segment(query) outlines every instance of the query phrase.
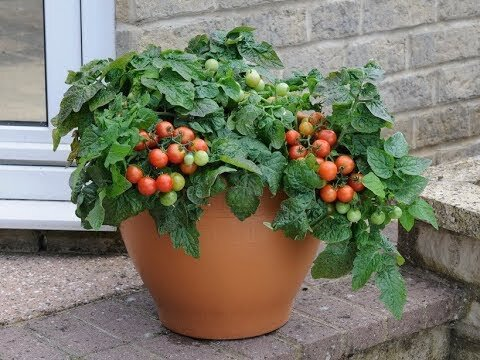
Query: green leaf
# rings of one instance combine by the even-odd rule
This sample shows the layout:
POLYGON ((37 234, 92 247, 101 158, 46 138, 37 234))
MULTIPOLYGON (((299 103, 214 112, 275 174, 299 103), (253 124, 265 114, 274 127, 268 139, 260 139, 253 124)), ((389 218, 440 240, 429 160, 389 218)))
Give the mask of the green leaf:
POLYGON ((105 198, 103 202, 103 206, 105 210, 105 216, 104 225, 119 226, 120 223, 128 218, 138 214, 145 209, 145 197, 139 193, 136 188, 131 188, 114 198, 105 198))
POLYGON ((104 165, 107 169, 109 165, 112 165, 120 161, 124 161, 126 156, 130 153, 132 149, 130 145, 126 144, 124 144, 114 143, 110 148, 110 149, 105 160, 104 165))
POLYGON ((256 43, 253 41, 242 41, 237 44, 238 50, 242 57, 249 61, 266 68, 271 68, 280 69, 284 67, 281 61, 271 45, 266 42, 256 43))
POLYGON ((158 121, 158 117, 156 113, 152 109, 144 108, 140 108, 137 113, 137 115, 134 120, 133 125, 139 129, 147 129, 154 125, 158 121))
POLYGON ((193 107, 193 103, 195 91, 194 86, 190 81, 186 81, 179 75, 168 69, 161 71, 160 79, 156 83, 157 88, 161 93, 165 95, 165 100, 173 106, 180 106, 190 111, 193 107))
POLYGON ((289 161, 286 168, 284 172, 284 187, 287 194, 292 194, 296 193, 309 192, 315 189, 321 188, 324 184, 316 172, 312 170, 304 160, 300 159, 300 160, 289 161))
POLYGON ((114 100, 116 96, 116 92, 114 90, 107 88, 101 88, 96 94, 89 102, 89 108, 92 112, 98 108, 103 106, 114 100))
POLYGON ((120 172, 117 166, 113 166, 110 168, 112 175, 112 184, 106 188, 106 195, 110 198, 114 198, 122 194, 126 191, 132 187, 132 185, 120 172))
POLYGON ((211 99, 205 98, 203 99, 198 99, 194 102, 192 110, 188 112, 189 115, 194 116, 200 117, 204 117, 212 113, 216 112, 219 108, 218 104, 213 100, 211 99))
POLYGON ((372 133, 376 132, 383 127, 384 122, 383 120, 371 115, 368 111, 364 110, 362 111, 364 105, 361 104, 358 111, 352 115, 351 126, 357 131, 361 133, 372 133))
POLYGON ((222 155, 218 158, 222 161, 228 164, 233 165, 239 168, 244 169, 250 172, 254 173, 258 175, 262 175, 262 173, 259 167, 252 161, 244 158, 238 157, 231 157, 227 155, 222 155))
POLYGON ((425 188, 428 183, 427 179, 421 176, 410 176, 406 175, 404 180, 397 189, 394 190, 395 199, 405 204, 409 204, 413 203, 416 199, 422 192, 425 188))
POLYGON ((404 210, 402 213, 402 215, 399 220, 400 223, 406 231, 410 231, 413 227, 415 222, 414 218, 408 211, 404 210))
POLYGON ((303 240, 310 228, 309 221, 306 211, 310 204, 314 201, 314 197, 312 195, 310 202, 306 200, 304 196, 298 196, 294 197, 291 197, 283 201, 272 223, 272 228, 275 230, 283 229, 285 235, 296 240, 303 240))
POLYGON ((220 86, 227 96, 236 102, 240 101, 241 90, 242 90, 238 82, 236 81, 231 77, 227 77, 219 80, 218 82, 220 86))
POLYGON ((353 263, 352 278, 352 289, 357 290, 364 286, 368 281, 373 273, 377 271, 379 267, 383 260, 380 250, 377 246, 363 246, 357 254, 355 259, 353 263))
POLYGON ((337 243, 345 241, 351 238, 352 234, 351 228, 351 224, 346 218, 346 217, 339 214, 334 214, 336 215, 326 217, 314 226, 312 228, 312 232, 314 236, 320 240, 324 241, 328 243, 337 243))
POLYGON ((436 217, 434 212, 432 206, 422 199, 418 197, 408 208, 408 212, 416 219, 424 221, 432 225, 436 229, 438 230, 438 225, 436 217))
POLYGON ((202 34, 196 36, 189 41, 188 46, 185 50, 185 51, 199 55, 201 55, 209 51, 210 47, 209 46, 209 40, 207 35, 206 34, 202 34))
POLYGON ((198 80, 203 77, 203 71, 202 66, 195 55, 191 54, 174 51, 164 54, 164 58, 155 58, 151 63, 161 71, 164 69, 169 68, 178 74, 184 79, 189 82, 193 79, 198 80))
POLYGON ((229 37, 233 36, 231 35, 237 35, 246 32, 252 32, 256 29, 255 28, 247 26, 238 26, 228 32, 226 36, 229 37))
POLYGON ((60 126, 65 119, 69 116, 71 112, 79 112, 82 107, 82 105, 88 101, 95 96, 98 91, 105 86, 100 82, 96 82, 85 85, 72 85, 66 92, 60 104, 60 110, 58 114, 55 118, 55 126, 60 126))
POLYGON ((93 208, 88 214, 85 219, 91 226, 93 229, 98 230, 103 224, 105 216, 105 211, 102 204, 104 198, 105 198, 106 194, 106 190, 102 188, 102 190, 98 192, 98 195, 93 208))
POLYGON ((374 147, 368 147, 367 152, 367 161, 370 166, 375 174, 380 177, 386 179, 390 178, 393 174, 394 162, 394 158, 389 154, 384 151, 374 147))
POLYGON ((381 291, 380 299, 397 319, 401 319, 403 313, 403 309, 406 302, 407 291, 406 289, 405 282, 400 273, 398 268, 394 263, 384 265, 377 273, 376 284, 381 291))
POLYGON ((352 270, 353 262, 356 250, 354 242, 342 242, 338 243, 328 244, 325 249, 317 257, 314 262, 311 272, 312 277, 316 279, 319 278, 325 278, 332 279, 341 277, 348 274, 352 270))
POLYGON ((259 116, 263 113, 262 109, 252 104, 248 104, 238 110, 235 114, 234 118, 236 122, 236 129, 239 133, 243 135, 248 136, 255 138, 257 133, 256 128, 256 121, 259 116))
POLYGON ((282 177, 284 170, 287 164, 287 161, 283 155, 279 152, 275 152, 271 154, 260 155, 258 160, 259 164, 258 167, 260 168, 262 180, 269 185, 270 192, 275 196, 278 190, 279 190, 282 177))
POLYGON ((391 115, 388 112, 385 106, 380 100, 376 99, 377 100, 366 102, 365 104, 368 109, 371 113, 373 115, 376 117, 391 123, 393 123, 393 119, 391 115))
POLYGON ((228 189, 226 195, 226 200, 227 204, 238 219, 242 221, 254 214, 258 207, 260 202, 259 196, 261 196, 263 192, 263 184, 261 179, 258 175, 251 173, 247 173, 243 173, 233 174, 230 176, 236 179, 231 182, 236 184, 228 189))
POLYGON ((118 70, 125 71, 126 67, 128 64, 136 54, 136 53, 132 51, 133 52, 128 52, 119 57, 115 60, 109 63, 103 70, 102 75, 104 76, 108 73, 113 70, 118 70))
POLYGON ((396 169, 407 175, 420 175, 424 173, 426 169, 430 166, 432 162, 430 159, 420 158, 412 156, 404 156, 396 161, 395 165, 396 169))
POLYGON ((184 249, 185 253, 195 258, 200 258, 199 243, 199 238, 200 234, 194 224, 187 226, 180 226, 174 229, 170 234, 170 235, 174 248, 180 248, 184 249))
POLYGON ((341 144, 345 146, 350 152, 354 156, 366 156, 368 147, 375 147, 377 148, 382 147, 382 140, 379 133, 370 134, 360 133, 354 133, 350 134, 346 134, 341 141, 341 144))
POLYGON ((207 198, 211 196, 211 189, 215 182, 218 176, 225 173, 238 171, 235 169, 230 167, 224 166, 220 166, 220 167, 213 169, 210 168, 200 172, 195 173, 191 178, 192 184, 191 188, 196 197, 202 199, 207 198))
POLYGON ((385 198, 385 195, 384 186, 380 179, 372 172, 369 173, 363 177, 362 182, 365 186, 367 188, 373 192, 376 195, 383 199, 385 198))
POLYGON ((391 155, 396 158, 401 158, 407 155, 409 150, 409 146, 404 136, 401 132, 397 132, 386 140, 384 144, 384 150, 391 155))
POLYGON ((270 122, 264 127, 263 131, 266 135, 271 146, 275 149, 281 149, 285 142, 285 128, 282 122, 274 118, 274 120, 270 122))
POLYGON ((195 88, 196 97, 201 99, 203 98, 207 98, 212 99, 219 95, 219 91, 217 83, 213 83, 205 81, 202 81, 198 83, 198 84, 195 88))

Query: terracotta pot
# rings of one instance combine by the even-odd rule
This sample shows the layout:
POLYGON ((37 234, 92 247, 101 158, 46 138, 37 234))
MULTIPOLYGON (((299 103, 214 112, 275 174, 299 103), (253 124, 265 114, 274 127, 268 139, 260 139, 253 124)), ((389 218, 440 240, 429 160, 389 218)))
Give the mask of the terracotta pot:
POLYGON ((200 259, 185 255, 182 249, 173 249, 169 236, 159 236, 153 219, 148 212, 144 212, 123 222, 119 228, 129 253, 143 281, 157 304, 159 318, 163 325, 174 332, 197 338, 214 339, 234 339, 256 336, 275 330, 286 323, 290 314, 293 300, 321 243, 311 236, 302 241, 295 241, 286 237, 280 231, 274 232, 266 227, 263 222, 272 220, 282 199, 264 196, 256 214, 242 222, 235 218, 226 204, 223 194, 213 198, 197 225, 200 232, 200 259))

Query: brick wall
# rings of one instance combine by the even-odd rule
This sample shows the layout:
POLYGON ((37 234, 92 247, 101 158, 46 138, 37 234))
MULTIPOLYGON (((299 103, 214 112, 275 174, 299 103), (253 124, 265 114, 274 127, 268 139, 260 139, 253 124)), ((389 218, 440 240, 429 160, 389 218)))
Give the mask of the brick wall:
POLYGON ((387 75, 381 86, 387 104, 396 116, 396 129, 405 132, 409 142, 416 153, 432 158, 436 162, 451 160, 464 155, 480 153, 480 0, 219 0, 117 0, 117 52, 120 54, 131 49, 141 49, 151 42, 166 47, 183 48, 192 35, 219 29, 228 29, 241 24, 248 24, 257 28, 257 36, 274 44, 286 66, 285 75, 296 68, 305 69, 316 67, 325 72, 344 66, 364 64, 369 58, 376 58, 386 70, 387 75))

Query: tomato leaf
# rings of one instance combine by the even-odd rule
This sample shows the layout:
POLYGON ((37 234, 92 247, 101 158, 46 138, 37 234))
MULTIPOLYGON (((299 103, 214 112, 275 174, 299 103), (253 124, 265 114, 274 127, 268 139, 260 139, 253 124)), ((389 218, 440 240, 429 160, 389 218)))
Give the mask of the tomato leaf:
POLYGON ((408 213, 416 219, 424 221, 432 225, 435 229, 439 229, 437 221, 435 214, 431 205, 421 198, 417 198, 408 208, 408 213))
POLYGON ((128 144, 124 144, 114 143, 110 148, 110 149, 105 160, 104 165, 107 169, 109 165, 112 165, 120 161, 124 161, 126 156, 132 151, 132 147, 128 144))
MULTIPOLYGON (((408 144, 403 134, 399 132, 397 132, 386 140, 384 144, 384 150, 391 155, 396 158, 402 158, 408 154, 409 148, 408 144)), ((415 174, 410 174, 413 175, 415 174)))
POLYGON ((227 155, 222 155, 218 158, 223 162, 237 167, 248 171, 254 173, 258 175, 262 175, 262 173, 259 167, 252 161, 244 158, 238 157, 231 157, 227 155))
POLYGON ((268 184, 271 193, 274 195, 276 194, 280 187, 283 172, 288 162, 280 152, 274 152, 270 154, 270 153, 262 155, 258 158, 259 165, 257 166, 260 168, 262 180, 268 184))
POLYGON ((420 158, 412 156, 405 156, 395 161, 397 162, 395 164, 396 169, 407 175, 420 175, 424 173, 426 169, 430 166, 432 162, 430 159, 420 158))
POLYGON ((394 162, 394 158, 389 154, 384 151, 374 147, 367 147, 367 161, 370 166, 375 174, 379 177, 386 179, 390 178, 393 174, 394 162))
POLYGON ((240 100, 241 90, 242 90, 238 82, 232 77, 227 77, 219 80, 219 85, 228 97, 237 102, 240 100))
POLYGON ((371 172, 369 173, 363 177, 362 182, 365 186, 367 188, 373 192, 376 195, 383 199, 385 198, 385 192, 383 183, 381 181, 374 173, 371 172))
POLYGON ((126 179, 124 175, 121 174, 117 166, 112 166, 110 169, 112 176, 112 184, 106 187, 106 195, 110 198, 114 198, 120 195, 132 187, 132 184, 126 179))
POLYGON ((214 100, 205 98, 206 99, 199 99, 194 102, 192 110, 191 110, 187 113, 192 116, 200 117, 204 117, 217 111, 218 111, 219 107, 217 103, 214 100))
POLYGON ((355 243, 348 241, 343 242, 327 244, 326 248, 318 255, 314 262, 311 272, 312 277, 316 279, 319 278, 327 278, 332 279, 341 277, 347 274, 352 270, 353 262, 356 250, 355 243))
POLYGON ((427 179, 421 176, 410 176, 406 175, 404 180, 397 189, 394 190, 395 199, 405 204, 409 204, 413 203, 416 199, 422 192, 425 188, 428 183, 427 179))
POLYGON ((261 179, 257 174, 242 172, 244 173, 230 174, 229 181, 234 184, 234 185, 227 190, 226 199, 227 204, 238 219, 243 221, 257 210, 260 202, 259 196, 261 196, 263 192, 263 184, 261 179))
POLYGON ((323 186, 324 184, 323 182, 313 169, 311 169, 305 161, 300 159, 301 160, 291 161, 289 162, 284 172, 284 188, 288 195, 292 194, 310 192, 323 186))
POLYGON ((400 223, 406 231, 410 231, 413 228, 415 220, 414 218, 408 211, 404 210, 402 213, 402 215, 399 220, 400 223))
POLYGON ((392 257, 392 261, 382 266, 377 273, 375 282, 381 293, 380 299, 397 319, 401 319, 406 300, 407 292, 404 280, 399 271, 394 259, 392 257))
POLYGON ((157 88, 161 93, 165 95, 167 102, 173 106, 180 106, 190 111, 193 107, 193 103, 195 91, 194 86, 190 81, 185 81, 181 76, 174 72, 169 69, 164 69, 161 73, 160 79, 156 83, 157 88))
POLYGON ((376 117, 391 123, 393 123, 393 119, 391 115, 390 115, 385 106, 380 100, 376 99, 372 101, 370 101, 365 103, 366 106, 370 112, 370 113, 376 117))
POLYGON ((338 214, 334 214, 336 215, 329 216, 325 218, 318 223, 312 227, 312 232, 314 236, 320 240, 324 241, 328 243, 336 243, 340 242, 345 241, 351 238, 352 232, 350 227, 351 223, 347 220, 345 216, 338 214))
POLYGON ((106 195, 106 191, 107 190, 103 189, 98 192, 98 196, 96 200, 93 208, 88 214, 85 219, 91 226, 94 230, 98 230, 104 222, 105 214, 105 210, 102 203, 106 195))
POLYGON ((275 217, 272 223, 272 229, 277 230, 281 229, 284 231, 285 235, 296 240, 302 240, 310 229, 309 220, 306 211, 313 200, 313 196, 309 197, 310 196, 300 195, 295 197, 291 197, 283 201, 282 202, 280 208, 275 217))
POLYGON ((364 246, 360 248, 353 263, 352 278, 352 289, 357 290, 364 286, 368 281, 374 272, 376 272, 383 260, 379 247, 375 245, 371 245, 367 246, 364 246))

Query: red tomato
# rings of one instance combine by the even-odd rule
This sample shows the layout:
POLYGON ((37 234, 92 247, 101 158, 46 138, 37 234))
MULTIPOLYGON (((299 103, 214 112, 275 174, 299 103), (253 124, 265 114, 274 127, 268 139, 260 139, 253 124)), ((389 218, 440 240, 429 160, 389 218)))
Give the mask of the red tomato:
POLYGON ((355 192, 352 187, 348 186, 350 185, 344 185, 346 186, 341 186, 337 191, 337 196, 338 200, 344 203, 346 203, 350 202, 353 198, 355 194, 355 192))
POLYGON ((299 132, 304 136, 309 136, 313 134, 314 132, 314 127, 310 122, 306 121, 303 121, 299 126, 299 132))
POLYGON ((158 144, 158 137, 157 135, 153 135, 155 136, 149 138, 149 139, 146 143, 146 147, 148 147, 150 149, 156 148, 158 144))
POLYGON ((146 148, 146 144, 145 140, 147 141, 151 140, 150 139, 150 137, 148 133, 144 130, 140 130, 139 133, 139 135, 145 139, 139 142, 134 148, 134 150, 139 151, 143 150, 146 148))
POLYGON ((353 160, 350 156, 346 155, 340 155, 335 161, 335 163, 338 169, 341 174, 345 175, 349 174, 354 170, 355 164, 353 160))
POLYGON ((186 154, 186 152, 183 146, 178 144, 170 144, 167 149, 167 154, 169 162, 173 163, 174 164, 181 164, 186 154))
POLYGON ((291 129, 293 130, 288 130, 285 135, 286 140, 287 144, 292 146, 298 144, 301 136, 300 133, 295 130, 291 129))
POLYGON ((174 129, 173 125, 170 122, 166 121, 161 121, 157 123, 156 128, 156 132, 160 139, 161 138, 165 138, 170 137, 173 135, 174 129))
POLYGON ((332 185, 328 184, 321 189, 320 190, 320 196, 323 201, 327 203, 332 203, 336 200, 337 196, 337 192, 333 187, 332 185))
POLYGON ((337 172, 337 167, 334 162, 329 161, 325 161, 319 165, 318 173, 323 180, 330 181, 334 179, 335 179, 337 172))
POLYGON ((180 164, 180 170, 181 170, 183 174, 187 175, 191 175, 192 174, 196 171, 198 166, 194 163, 190 165, 188 165, 184 163, 180 164))
POLYGON ((365 187, 362 182, 363 176, 361 173, 355 173, 349 176, 348 185, 352 187, 356 192, 360 192, 360 191, 364 190, 365 187))
POLYGON ((289 155, 291 159, 295 159, 304 158, 307 154, 307 150, 301 145, 295 145, 289 148, 289 155))
POLYGON ((321 130, 316 133, 316 138, 319 139, 327 141, 331 147, 334 146, 337 140, 337 138, 336 134, 333 130, 325 129, 323 130, 321 130))
POLYGON ((148 159, 151 165, 157 168, 164 168, 168 163, 169 158, 168 157, 166 153, 162 150, 157 148, 150 151, 148 155, 148 159))
POLYGON ((135 184, 143 177, 143 172, 141 169, 134 165, 129 165, 126 172, 126 177, 129 182, 135 184))
POLYGON ((170 192, 173 188, 173 181, 172 177, 168 174, 162 174, 157 177, 157 178, 155 182, 156 186, 156 189, 161 192, 164 193, 170 192))
POLYGON ((180 137, 180 143, 185 144, 194 140, 195 139, 195 135, 193 131, 189 128, 185 126, 181 126, 174 130, 173 135, 175 137, 180 137))
POLYGON ((318 112, 315 112, 311 114, 309 118, 309 122, 314 125, 316 125, 320 122, 324 122, 323 121, 325 117, 322 113, 318 112))
POLYGON ((149 196, 153 195, 156 191, 156 187, 155 180, 150 177, 146 176, 148 177, 144 177, 139 180, 137 186, 138 190, 141 194, 145 196, 149 196))
POLYGON ((314 154, 318 157, 324 158, 325 157, 330 153, 331 149, 330 145, 327 141, 323 140, 315 140, 312 145, 312 150, 314 154))
POLYGON ((193 152, 202 150, 208 152, 209 149, 207 144, 204 140, 199 138, 195 138, 192 142, 192 143, 188 148, 189 151, 193 151, 193 152))

